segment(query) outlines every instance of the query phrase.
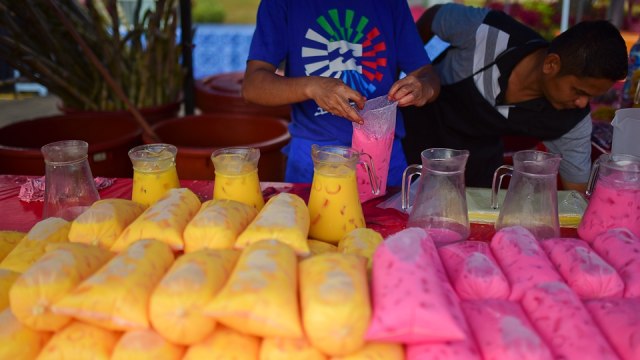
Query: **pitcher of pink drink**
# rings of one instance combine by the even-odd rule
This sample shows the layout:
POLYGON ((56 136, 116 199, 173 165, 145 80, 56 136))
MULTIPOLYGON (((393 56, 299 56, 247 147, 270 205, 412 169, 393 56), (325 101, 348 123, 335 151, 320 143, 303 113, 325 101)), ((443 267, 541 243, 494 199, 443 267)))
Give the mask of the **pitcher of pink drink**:
POLYGON ((373 194, 369 178, 366 169, 362 166, 358 166, 356 174, 357 178, 358 192, 362 202, 386 194, 386 189, 392 145, 394 140, 397 108, 397 102, 388 100, 385 95, 367 101, 363 109, 359 112, 364 120, 364 124, 353 123, 352 147, 357 151, 371 155, 375 171, 379 180, 380 193, 373 194))
POLYGON ((603 154, 594 163, 588 185, 587 194, 590 200, 578 228, 578 234, 584 240, 591 242, 600 234, 612 228, 624 227, 640 237, 640 157, 624 154, 603 154))
POLYGON ((410 211, 407 226, 424 228, 438 246, 464 240, 468 237, 470 229, 469 225, 464 174, 466 164, 470 151, 441 148, 433 148, 425 150, 421 153, 422 165, 409 165, 403 173, 402 196, 402 207, 406 212, 410 207, 411 180, 414 175, 420 176, 415 202, 410 211))
POLYGON ((501 208, 495 224, 496 231, 506 227, 519 225, 527 229, 539 240, 560 236, 557 194, 557 177, 561 156, 557 154, 534 150, 517 151, 513 157, 514 166, 504 165, 495 170, 493 181, 491 202, 494 209, 501 208), (504 176, 511 176, 504 202, 499 208, 498 201, 498 193, 504 176))

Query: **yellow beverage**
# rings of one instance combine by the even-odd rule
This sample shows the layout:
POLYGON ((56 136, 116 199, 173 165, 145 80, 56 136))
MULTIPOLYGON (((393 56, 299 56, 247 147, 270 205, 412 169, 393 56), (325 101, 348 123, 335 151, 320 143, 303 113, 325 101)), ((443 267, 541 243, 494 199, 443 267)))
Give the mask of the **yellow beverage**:
POLYGON ((128 154, 132 162, 134 172, 132 190, 132 200, 143 205, 148 206, 152 205, 165 195, 168 190, 174 188, 179 188, 180 186, 175 163, 175 159, 177 152, 177 148, 169 144, 148 144, 135 147, 130 150, 128 154))
POLYGON ((213 197, 215 199, 225 199, 238 201, 249 205, 260 211, 264 205, 264 199, 261 191, 257 169, 253 171, 238 175, 223 174, 216 172, 213 197))
POLYGON ((132 200, 143 205, 148 206, 152 205, 165 195, 168 190, 174 188, 179 188, 179 180, 175 166, 172 166, 162 171, 152 172, 145 172, 134 170, 132 193, 132 200))
POLYGON ((355 170, 345 165, 336 166, 328 166, 315 169, 308 205, 311 222, 309 232, 309 237, 337 244, 347 233, 356 228, 366 227, 358 193, 355 170))

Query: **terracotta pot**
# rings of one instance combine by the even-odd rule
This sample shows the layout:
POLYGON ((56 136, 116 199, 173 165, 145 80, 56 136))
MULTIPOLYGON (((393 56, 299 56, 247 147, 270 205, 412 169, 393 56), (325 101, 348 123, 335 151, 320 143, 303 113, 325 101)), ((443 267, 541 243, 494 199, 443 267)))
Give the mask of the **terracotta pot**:
POLYGON ((131 163, 127 154, 129 149, 142 143, 141 136, 142 132, 137 123, 130 117, 118 117, 113 114, 99 113, 88 114, 84 113, 77 113, 45 117, 14 123, 0 129, 0 173, 22 175, 32 175, 41 176, 45 174, 45 168, 44 159, 40 150, 42 146, 55 141, 66 140, 83 140, 89 143, 88 156, 93 176, 116 177, 131 177, 133 173, 131 163))
POLYGON ((229 72, 206 77, 195 81, 195 99, 196 107, 200 109, 203 113, 236 113, 250 115, 262 115, 282 118, 288 120, 290 117, 290 106, 283 106, 273 107, 250 104, 244 101, 241 94, 241 89, 244 72, 229 72))
MULTIPOLYGON (((214 180, 214 168, 210 157, 213 151, 222 147, 241 146, 247 146, 258 148, 261 153, 258 168, 260 181, 280 181, 284 180, 285 156, 279 151, 291 140, 285 119, 265 116, 251 116, 235 113, 210 114, 194 115, 162 121, 152 127, 163 142, 175 145, 178 149, 176 164, 179 178, 186 180, 214 180)), ((143 142, 149 144, 154 142, 143 134, 143 142)))
MULTIPOLYGON (((166 104, 164 104, 159 106, 143 108, 139 109, 140 113, 150 125, 169 119, 177 117, 181 108, 182 100, 166 104)), ((88 114, 96 114, 104 113, 104 111, 89 111, 66 107, 62 104, 58 106, 59 110, 66 114, 75 114, 79 113, 88 114)), ((112 111, 108 112, 114 116, 123 117, 129 117, 133 119, 133 115, 127 110, 120 110, 118 111, 112 111)))

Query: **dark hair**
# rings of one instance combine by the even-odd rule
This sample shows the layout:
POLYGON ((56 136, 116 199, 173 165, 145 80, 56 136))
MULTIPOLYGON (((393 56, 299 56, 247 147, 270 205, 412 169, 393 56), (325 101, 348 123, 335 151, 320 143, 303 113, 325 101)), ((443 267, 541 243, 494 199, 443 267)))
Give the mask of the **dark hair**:
POLYGON ((604 20, 588 21, 579 23, 562 33, 552 40, 548 49, 548 53, 555 53, 561 58, 561 67, 559 75, 574 75, 580 77, 607 79, 614 81, 621 80, 626 77, 628 69, 628 58, 626 44, 618 29, 608 21, 604 20))

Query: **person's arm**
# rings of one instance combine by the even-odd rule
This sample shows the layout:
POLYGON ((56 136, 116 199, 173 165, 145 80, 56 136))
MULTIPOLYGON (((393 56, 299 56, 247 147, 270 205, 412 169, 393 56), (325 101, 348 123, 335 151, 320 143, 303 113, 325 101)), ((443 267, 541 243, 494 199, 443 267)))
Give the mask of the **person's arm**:
POLYGON ((278 106, 313 100, 322 108, 330 113, 347 119, 353 122, 363 123, 363 120, 349 102, 353 101, 359 109, 363 109, 366 98, 339 79, 315 76, 297 77, 293 78, 277 75, 275 66, 264 61, 250 60, 247 64, 242 86, 242 96, 247 102, 269 106, 278 106))
POLYGON ((562 186, 566 190, 574 190, 585 193, 591 167, 591 136, 592 128, 591 117, 588 115, 572 129, 568 133, 557 139, 549 141, 544 141, 544 144, 550 152, 562 154, 563 159, 560 164, 559 172, 562 186))
POLYGON ((421 106, 436 99, 440 91, 440 81, 438 75, 430 64, 419 68, 393 84, 389 92, 389 99, 398 101, 398 106, 402 107, 412 105, 421 106))
POLYGON ((428 8, 420 17, 416 22, 417 29, 424 44, 425 44, 432 38, 434 34, 432 30, 432 25, 435 15, 438 11, 442 5, 435 5, 428 8))

